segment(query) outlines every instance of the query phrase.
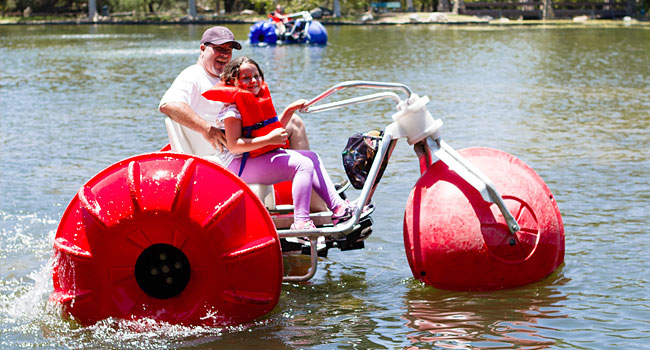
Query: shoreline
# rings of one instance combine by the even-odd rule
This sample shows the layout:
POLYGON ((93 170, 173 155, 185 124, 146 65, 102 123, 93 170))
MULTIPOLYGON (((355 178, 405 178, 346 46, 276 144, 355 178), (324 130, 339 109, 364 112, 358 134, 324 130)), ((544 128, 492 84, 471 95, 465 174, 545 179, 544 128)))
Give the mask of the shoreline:
MULTIPOLYGON (((618 19, 592 19, 582 16, 570 19, 536 20, 510 19, 504 18, 495 19, 438 12, 395 12, 374 14, 372 20, 364 19, 362 15, 337 19, 331 17, 315 19, 325 26, 334 25, 475 25, 498 26, 565 26, 588 27, 628 27, 633 26, 650 27, 650 21, 646 19, 639 20, 630 18, 618 19)), ((156 25, 231 24, 251 24, 267 19, 263 16, 244 16, 240 15, 226 16, 201 15, 193 19, 185 17, 168 19, 154 18, 126 18, 116 16, 100 17, 94 21, 87 18, 19 20, 5 19, 0 19, 0 25, 141 25, 156 25)))

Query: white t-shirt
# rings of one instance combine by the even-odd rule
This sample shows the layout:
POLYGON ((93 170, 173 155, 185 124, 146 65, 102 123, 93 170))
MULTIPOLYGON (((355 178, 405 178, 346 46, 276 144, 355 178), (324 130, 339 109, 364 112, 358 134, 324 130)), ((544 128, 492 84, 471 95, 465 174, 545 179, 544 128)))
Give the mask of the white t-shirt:
POLYGON ((159 104, 159 107, 166 103, 175 102, 183 102, 190 106, 190 108, 202 118, 212 125, 223 128, 223 125, 217 125, 217 116, 223 105, 222 102, 208 100, 201 95, 216 84, 220 82, 220 79, 207 73, 202 66, 195 64, 183 70, 176 78, 170 87, 163 96, 159 104))
MULTIPOLYGON (((170 87, 163 96, 159 104, 159 107, 166 103, 177 102, 185 102, 196 113, 210 124, 222 129, 224 128, 223 122, 218 120, 218 116, 225 103, 209 100, 203 97, 202 94, 211 88, 221 80, 207 73, 202 66, 195 64, 183 70, 176 78, 170 87)), ((209 155, 211 159, 216 161, 224 167, 228 166, 233 157, 230 153, 225 150, 221 153, 217 149, 214 154, 199 154, 203 156, 209 155)))
MULTIPOLYGON (((224 124, 225 119, 230 118, 235 118, 241 120, 242 118, 240 113, 235 103, 225 103, 223 107, 220 111, 217 118, 218 123, 224 124)), ((223 153, 222 151, 222 157, 230 164, 233 158, 238 158, 243 155, 240 153, 231 153, 227 150, 225 148, 223 153)))

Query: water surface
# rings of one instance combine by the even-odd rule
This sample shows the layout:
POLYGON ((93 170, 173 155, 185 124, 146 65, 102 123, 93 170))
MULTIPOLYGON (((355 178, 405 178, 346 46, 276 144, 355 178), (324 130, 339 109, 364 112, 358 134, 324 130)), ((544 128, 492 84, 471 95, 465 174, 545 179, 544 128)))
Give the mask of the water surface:
MULTIPOLYGON (((199 38, 207 26, 142 26, 138 25, 60 26, 0 26, 0 333, 0 346, 4 349, 32 348, 49 349, 162 349, 166 348, 309 349, 432 349, 645 348, 650 340, 650 274, 647 260, 650 193, 650 30, 641 28, 570 28, 548 27, 512 28, 426 26, 356 27, 328 27, 330 41, 327 47, 286 46, 257 48, 247 45, 235 55, 249 55, 260 62, 279 108, 298 98, 310 98, 343 80, 399 81, 431 99, 429 110, 444 121, 443 138, 457 149, 473 146, 494 147, 516 155, 536 170, 552 189, 563 215, 566 233, 566 263, 547 279, 528 286, 497 292, 450 292, 424 286, 413 279, 403 249, 402 224, 405 201, 418 176, 417 160, 407 143, 400 140, 377 192, 374 232, 363 250, 344 252, 334 250, 321 262, 316 277, 307 284, 284 284, 279 305, 272 313, 254 323, 226 329, 173 327, 142 321, 107 320, 86 329, 64 319, 46 301, 52 290, 50 259, 54 234, 63 211, 80 186, 107 166, 132 155, 154 151, 167 143, 162 116, 156 110, 159 99, 179 71, 196 61, 199 38)), ((395 108, 386 102, 305 116, 313 149, 321 153, 334 178, 344 177, 339 154, 353 132, 384 128, 395 108)), ((235 36, 244 39, 249 26, 233 25, 235 36)), ((343 91, 340 98, 356 95, 343 91)))

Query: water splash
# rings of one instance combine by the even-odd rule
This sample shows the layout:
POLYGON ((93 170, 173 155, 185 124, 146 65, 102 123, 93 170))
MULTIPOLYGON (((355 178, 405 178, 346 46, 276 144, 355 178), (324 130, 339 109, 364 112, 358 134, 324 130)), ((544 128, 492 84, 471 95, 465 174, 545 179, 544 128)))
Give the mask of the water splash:
MULTIPOLYGON (((54 260, 51 256, 46 263, 34 270, 26 273, 21 277, 14 274, 8 274, 0 282, 0 349, 25 348, 77 349, 82 348, 141 349, 163 349, 183 347, 193 347, 218 341, 224 336, 245 332, 266 325, 269 321, 260 321, 240 326, 221 328, 216 327, 175 325, 151 319, 138 319, 126 320, 109 318, 87 327, 83 327, 62 313, 59 305, 47 302, 53 290, 52 274, 54 260)), ((50 231, 44 242, 35 245, 51 247, 54 239, 54 231, 50 231)))

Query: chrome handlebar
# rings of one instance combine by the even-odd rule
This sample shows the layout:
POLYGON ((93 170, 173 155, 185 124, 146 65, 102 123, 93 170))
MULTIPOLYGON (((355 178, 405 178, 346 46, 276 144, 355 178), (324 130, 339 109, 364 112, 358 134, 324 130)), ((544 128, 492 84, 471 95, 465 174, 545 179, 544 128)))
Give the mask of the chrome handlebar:
MULTIPOLYGON (((437 131, 442 122, 438 121, 440 125, 416 124, 403 123, 397 121, 412 118, 410 108, 418 108, 425 111, 428 119, 433 120, 425 105, 429 101, 427 97, 421 98, 413 93, 409 87, 402 83, 366 81, 355 80, 342 82, 333 86, 306 103, 301 111, 305 113, 312 113, 324 111, 359 103, 374 101, 386 98, 392 99, 398 104, 402 102, 399 96, 392 92, 384 92, 357 97, 317 106, 314 105, 342 89, 357 87, 391 90, 400 90, 407 95, 408 106, 398 107, 398 112, 392 117, 396 122, 386 127, 382 144, 395 139, 406 136, 411 144, 422 142, 434 155, 454 169, 471 185, 479 191, 485 201, 497 204, 507 222, 511 234, 517 232, 520 228, 516 220, 506 207, 502 198, 490 180, 470 163, 442 141, 437 131), (414 141, 410 139, 411 133, 403 134, 401 129, 415 129, 414 141), (430 142, 418 138, 427 134, 430 128, 432 132, 427 137, 430 142), (408 118, 402 118, 405 114, 408 118), (425 131, 419 135, 419 131, 425 131)), ((362 202, 359 209, 368 201, 371 194, 370 187, 364 186, 361 196, 362 202)), ((383 161, 384 157, 389 156, 389 152, 379 152, 379 162, 383 161)), ((428 167, 430 160, 421 158, 422 163, 428 167)), ((369 176, 371 183, 375 181, 373 176, 369 176)), ((430 152, 425 152, 427 156, 430 152)), ((377 158, 374 163, 378 163, 377 158)), ((418 150, 416 146, 416 154, 418 150)))
POLYGON ((353 87, 357 87, 392 90, 400 90, 407 94, 407 98, 411 96, 413 92, 407 85, 399 83, 394 83, 356 80, 354 81, 346 81, 335 85, 323 92, 306 103, 301 112, 306 113, 313 113, 320 112, 358 103, 373 101, 385 98, 390 98, 398 102, 402 101, 397 94, 388 92, 373 94, 331 103, 317 107, 311 107, 315 104, 332 95, 340 90, 353 87))

